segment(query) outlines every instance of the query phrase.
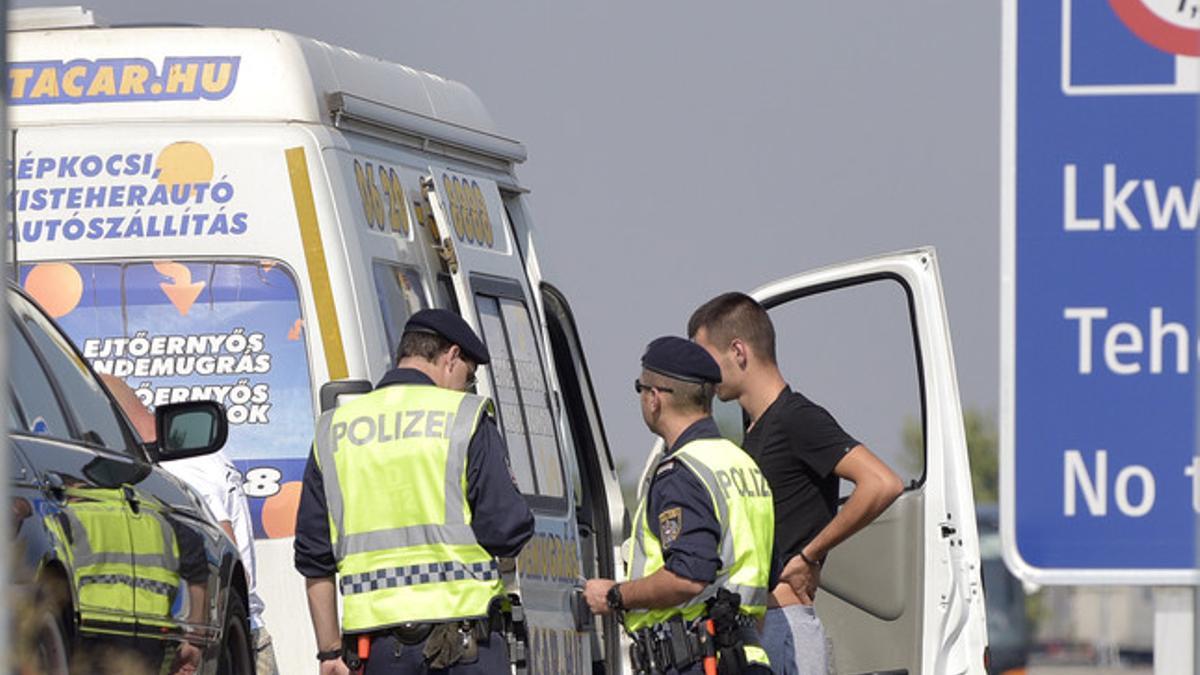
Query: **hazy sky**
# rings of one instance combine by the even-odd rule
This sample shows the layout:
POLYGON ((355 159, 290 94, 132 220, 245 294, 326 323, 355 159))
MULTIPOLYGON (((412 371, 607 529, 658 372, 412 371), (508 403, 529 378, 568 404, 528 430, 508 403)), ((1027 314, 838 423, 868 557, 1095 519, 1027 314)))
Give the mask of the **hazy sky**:
MULTIPOLYGON (((501 2, 272 2, 209 0, 198 2, 102 0, 87 4, 113 23, 173 22, 282 28, 463 81, 479 94, 504 134, 526 143, 530 158, 518 173, 529 188, 543 271, 571 300, 581 329, 611 443, 628 464, 640 466, 649 443, 630 384, 645 342, 662 333, 682 333, 693 306, 724 289, 744 289, 812 267, 928 243, 939 249, 964 405, 994 414, 998 397, 998 214, 1000 3, 923 0, 900 2, 501 2)), ((833 402, 839 417, 853 417, 857 392, 873 386, 869 372, 831 379, 822 392, 794 382, 817 400, 833 402)), ((841 326, 836 315, 808 329, 869 354, 876 336, 841 326)), ((860 422, 850 431, 876 448, 899 444, 899 421, 860 422)))

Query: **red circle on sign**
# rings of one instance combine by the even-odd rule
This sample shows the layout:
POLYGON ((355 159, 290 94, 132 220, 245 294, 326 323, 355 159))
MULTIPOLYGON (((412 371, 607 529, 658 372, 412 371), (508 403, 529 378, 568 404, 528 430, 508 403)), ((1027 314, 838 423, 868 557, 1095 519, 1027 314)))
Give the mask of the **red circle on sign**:
POLYGON ((1200 56, 1200 30, 1186 28, 1162 19, 1149 8, 1143 0, 1109 0, 1110 6, 1125 25, 1142 40, 1159 49, 1173 54, 1189 56, 1200 56))

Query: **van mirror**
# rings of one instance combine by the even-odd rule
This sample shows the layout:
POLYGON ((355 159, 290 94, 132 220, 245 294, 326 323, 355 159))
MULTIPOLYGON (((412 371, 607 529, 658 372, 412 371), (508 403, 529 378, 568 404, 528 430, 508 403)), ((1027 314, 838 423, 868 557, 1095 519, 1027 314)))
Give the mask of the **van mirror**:
POLYGON ((161 405, 156 408, 155 417, 158 461, 167 461, 210 454, 222 448, 226 442, 228 431, 228 424, 224 407, 215 401, 191 401, 179 403, 161 405))
POLYGON ((348 402, 354 397, 368 393, 373 390, 373 386, 368 380, 354 379, 344 379, 327 382, 321 387, 319 395, 321 412, 323 413, 333 409, 340 405, 348 402))

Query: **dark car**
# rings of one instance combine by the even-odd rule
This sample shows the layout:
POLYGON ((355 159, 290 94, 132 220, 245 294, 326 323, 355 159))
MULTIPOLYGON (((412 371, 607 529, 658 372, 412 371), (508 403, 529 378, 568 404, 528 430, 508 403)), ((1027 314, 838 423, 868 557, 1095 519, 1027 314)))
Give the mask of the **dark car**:
POLYGON ((247 611, 246 577, 234 545, 215 525, 197 496, 156 463, 216 451, 224 442, 227 429, 223 408, 213 402, 197 402, 159 406, 155 413, 159 442, 144 444, 86 361, 49 318, 19 290, 9 287, 7 335, 10 516, 13 636, 21 672, 212 673, 253 674, 253 662, 247 611))

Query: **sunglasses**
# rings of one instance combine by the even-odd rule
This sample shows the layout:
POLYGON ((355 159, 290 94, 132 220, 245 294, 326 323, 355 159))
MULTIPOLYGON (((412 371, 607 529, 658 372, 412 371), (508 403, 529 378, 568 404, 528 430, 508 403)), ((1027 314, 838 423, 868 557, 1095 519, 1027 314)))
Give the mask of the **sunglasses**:
POLYGON ((673 393, 675 389, 644 384, 639 379, 635 379, 634 384, 635 392, 640 395, 643 391, 652 391, 656 390, 662 392, 673 393))

